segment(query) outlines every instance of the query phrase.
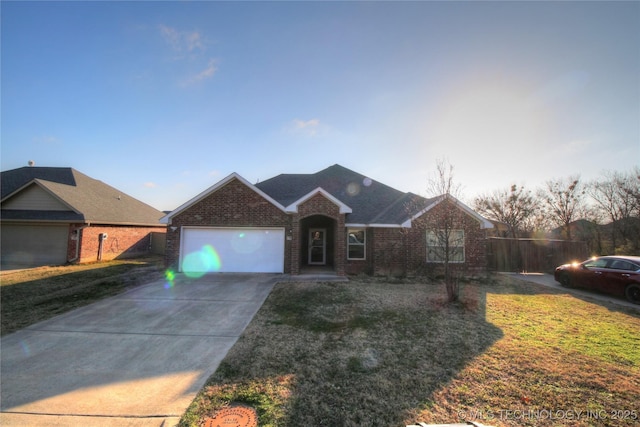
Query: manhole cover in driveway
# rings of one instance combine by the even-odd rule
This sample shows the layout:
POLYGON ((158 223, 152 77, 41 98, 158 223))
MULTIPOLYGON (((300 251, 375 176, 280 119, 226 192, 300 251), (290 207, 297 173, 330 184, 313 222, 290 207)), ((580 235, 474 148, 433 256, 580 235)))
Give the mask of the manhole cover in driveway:
POLYGON ((217 411, 213 417, 205 419, 204 427, 257 427, 257 414, 254 408, 243 406, 230 406, 217 411))

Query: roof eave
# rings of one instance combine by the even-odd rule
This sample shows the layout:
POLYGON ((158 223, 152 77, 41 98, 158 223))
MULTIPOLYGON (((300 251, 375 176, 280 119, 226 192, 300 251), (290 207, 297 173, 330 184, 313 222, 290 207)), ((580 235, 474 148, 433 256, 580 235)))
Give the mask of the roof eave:
POLYGON ((93 225, 103 225, 122 226, 126 226, 149 227, 165 227, 166 229, 166 224, 158 223, 148 223, 130 222, 96 221, 91 220, 87 220, 86 223, 93 225))
POLYGON ((368 224, 360 223, 349 223, 345 224, 345 227, 350 228, 411 228, 410 221, 408 225, 406 222, 401 224, 395 224, 373 223, 366 223, 368 224))

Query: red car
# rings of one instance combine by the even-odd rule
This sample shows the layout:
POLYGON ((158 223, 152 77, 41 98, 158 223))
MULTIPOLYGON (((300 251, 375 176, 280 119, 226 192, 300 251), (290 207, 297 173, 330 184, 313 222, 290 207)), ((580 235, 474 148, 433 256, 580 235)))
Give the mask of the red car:
POLYGON ((595 257, 580 263, 565 264, 556 268, 554 275, 556 281, 567 287, 578 287, 591 289, 618 296, 625 296, 631 303, 640 304, 640 256, 604 256, 602 257, 595 257))

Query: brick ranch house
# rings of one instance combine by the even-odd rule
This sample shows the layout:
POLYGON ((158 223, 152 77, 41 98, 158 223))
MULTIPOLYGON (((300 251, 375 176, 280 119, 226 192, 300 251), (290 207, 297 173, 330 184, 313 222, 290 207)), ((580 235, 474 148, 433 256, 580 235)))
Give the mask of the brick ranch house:
POLYGON ((438 256, 439 242, 432 237, 440 227, 444 212, 453 212, 455 220, 456 252, 450 259, 460 268, 472 271, 484 270, 486 266, 486 229, 493 227, 491 223, 459 201, 451 197, 424 198, 411 193, 404 193, 339 165, 334 165, 314 174, 283 174, 253 185, 236 173, 231 174, 164 217, 162 221, 168 223, 166 255, 167 266, 182 272, 271 272, 297 275, 311 268, 330 269, 338 275, 355 274, 404 274, 442 265, 442 257, 438 256))
POLYGON ((1 177, 0 225, 1 241, 1 259, 3 267, 26 267, 91 262, 149 254, 152 235, 160 236, 166 232, 166 225, 159 223, 164 213, 102 182, 89 177, 72 168, 54 167, 25 167, 2 172, 1 177))

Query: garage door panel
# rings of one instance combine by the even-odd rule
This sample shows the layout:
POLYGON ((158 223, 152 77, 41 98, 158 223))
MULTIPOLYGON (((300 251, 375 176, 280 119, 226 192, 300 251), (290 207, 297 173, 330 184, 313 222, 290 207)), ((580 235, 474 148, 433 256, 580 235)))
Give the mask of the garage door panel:
POLYGON ((3 224, 1 232, 1 256, 3 265, 31 267, 46 265, 57 265, 64 264, 67 259, 67 250, 69 229, 67 225, 25 225, 3 224))
POLYGON ((221 272, 269 272, 282 273, 284 266, 284 230, 275 228, 184 228, 182 235, 181 260, 181 271, 188 273, 221 272))

